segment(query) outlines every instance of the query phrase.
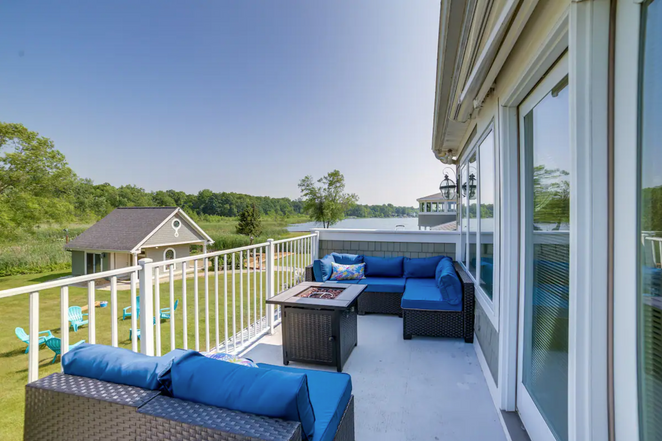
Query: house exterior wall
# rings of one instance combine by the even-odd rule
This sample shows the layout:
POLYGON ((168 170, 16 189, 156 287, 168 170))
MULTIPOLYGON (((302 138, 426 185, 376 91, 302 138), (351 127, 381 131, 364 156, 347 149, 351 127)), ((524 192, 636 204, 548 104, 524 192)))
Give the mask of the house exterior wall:
POLYGON ((412 258, 429 257, 440 255, 445 255, 455 259, 455 244, 443 243, 396 242, 368 241, 332 240, 320 240, 319 247, 319 253, 320 257, 334 252, 341 253, 359 254, 377 257, 395 257, 400 256, 412 258))
MULTIPOLYGON (((186 257, 190 255, 190 245, 181 245, 160 247, 150 248, 145 249, 146 257, 151 259, 155 262, 159 262, 164 260, 164 255, 165 251, 172 248, 175 252, 175 257, 178 258, 186 257)), ((181 271, 181 264, 175 264, 175 271, 181 271)), ((163 274, 165 268, 161 267, 160 270, 163 274)))
POLYGON ((74 276, 85 275, 85 251, 71 250, 72 268, 72 275, 74 276))
POLYGON ((418 220, 418 227, 433 227, 457 220, 456 219, 456 214, 454 213, 450 214, 430 213, 429 214, 419 213, 418 220))
POLYGON ((190 226, 183 218, 178 215, 176 215, 169 220, 159 229, 143 244, 143 248, 172 244, 198 242, 205 241, 205 239, 190 226), (179 220, 181 224, 180 228, 176 231, 172 224, 175 219, 179 220))
POLYGON ((498 387, 499 361, 499 333, 487 316, 482 304, 477 301, 475 309, 475 323, 474 325, 475 335, 481 348, 492 378, 498 387))

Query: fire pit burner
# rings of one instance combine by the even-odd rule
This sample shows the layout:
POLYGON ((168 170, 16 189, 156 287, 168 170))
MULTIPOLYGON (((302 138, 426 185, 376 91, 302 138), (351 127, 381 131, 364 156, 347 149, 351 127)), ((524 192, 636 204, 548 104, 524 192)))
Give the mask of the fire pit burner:
POLYGON ((314 287, 310 287, 300 293, 296 294, 295 298, 296 297, 310 298, 323 299, 334 299, 344 291, 344 288, 330 288, 314 287))

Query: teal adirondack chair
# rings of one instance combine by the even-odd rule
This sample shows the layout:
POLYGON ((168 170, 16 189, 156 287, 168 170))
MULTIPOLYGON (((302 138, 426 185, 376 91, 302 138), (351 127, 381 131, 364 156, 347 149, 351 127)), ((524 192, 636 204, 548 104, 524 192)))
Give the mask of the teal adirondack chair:
MULTIPOLYGON (((16 336, 27 345, 25 353, 29 353, 29 335, 25 332, 23 328, 17 326, 15 329, 16 336)), ((52 332, 49 330, 39 332, 39 337, 38 344, 40 345, 46 342, 47 339, 53 338, 52 332)))
MULTIPOLYGON (((46 341, 46 346, 53 351, 55 355, 51 363, 51 364, 55 363, 58 356, 61 355, 61 338, 52 337, 46 341)), ((82 344, 86 341, 82 340, 74 344, 69 345, 69 350, 82 344)))
MULTIPOLYGON (((123 313, 122 320, 124 320, 128 317, 131 317, 132 313, 132 311, 130 311, 131 307, 132 306, 127 306, 129 307, 123 308, 123 313)), ((136 309, 137 309, 136 313, 139 317, 140 311, 140 297, 136 295, 136 309)))
MULTIPOLYGON (((140 339, 141 335, 141 333, 140 329, 137 329, 137 334, 136 334, 138 339, 140 339)), ((129 340, 132 340, 132 335, 133 331, 131 327, 130 329, 129 340)))
MULTIPOLYGON (((166 308, 164 308, 160 309, 160 319, 163 320, 167 320, 171 318, 170 306, 166 308)), ((176 300, 174 304, 174 310, 176 311, 178 307, 179 301, 180 300, 176 300)))
POLYGON ((73 328, 74 332, 77 332, 79 327, 88 324, 88 320, 85 320, 84 317, 89 315, 87 313, 83 314, 82 312, 82 308, 78 306, 70 306, 68 312, 68 317, 70 324, 73 328))

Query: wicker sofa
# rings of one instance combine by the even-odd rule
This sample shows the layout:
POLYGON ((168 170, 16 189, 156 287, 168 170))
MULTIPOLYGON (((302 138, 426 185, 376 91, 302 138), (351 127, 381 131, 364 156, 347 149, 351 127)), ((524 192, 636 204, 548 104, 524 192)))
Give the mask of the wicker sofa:
MULTIPOLYGON (((407 298, 416 288, 417 294, 423 293, 423 298, 434 297, 425 295, 426 290, 432 294, 438 293, 434 278, 430 279, 415 279, 409 280, 402 277, 393 277, 391 282, 387 284, 384 278, 373 278, 369 276, 359 282, 369 286, 358 299, 358 312, 361 316, 367 313, 394 314, 403 318, 403 339, 410 339, 414 336, 420 336, 462 338, 468 343, 473 343, 475 310, 474 284, 460 263, 454 262, 455 271, 460 283, 462 294, 462 302, 458 305, 448 305, 443 302, 436 302, 438 309, 432 303, 421 300, 420 296, 412 295, 412 299, 407 298), (398 289, 394 289, 394 285, 398 285, 398 289), (385 286, 389 292, 384 291, 385 286)), ((307 281, 316 281, 314 266, 310 265, 306 270, 305 277, 307 281)))
MULTIPOLYGON (((301 423, 265 417, 172 398, 155 391, 78 376, 56 373, 26 385, 24 440, 69 441, 98 439, 109 440, 211 440, 244 441, 268 440, 279 441, 302 441, 301 423)), ((354 441, 354 401, 352 395, 342 417, 333 441, 354 441)))

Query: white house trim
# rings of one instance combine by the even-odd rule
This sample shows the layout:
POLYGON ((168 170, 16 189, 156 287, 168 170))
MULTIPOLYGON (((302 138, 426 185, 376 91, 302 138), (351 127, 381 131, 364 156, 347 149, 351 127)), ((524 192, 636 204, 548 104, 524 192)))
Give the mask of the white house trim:
POLYGON ((174 216, 178 214, 188 222, 193 228, 197 232, 207 240, 210 244, 214 242, 186 213, 178 207, 163 221, 152 231, 139 243, 129 252, 132 253, 137 253, 141 249, 145 242, 149 240, 156 232, 171 220, 174 216))

